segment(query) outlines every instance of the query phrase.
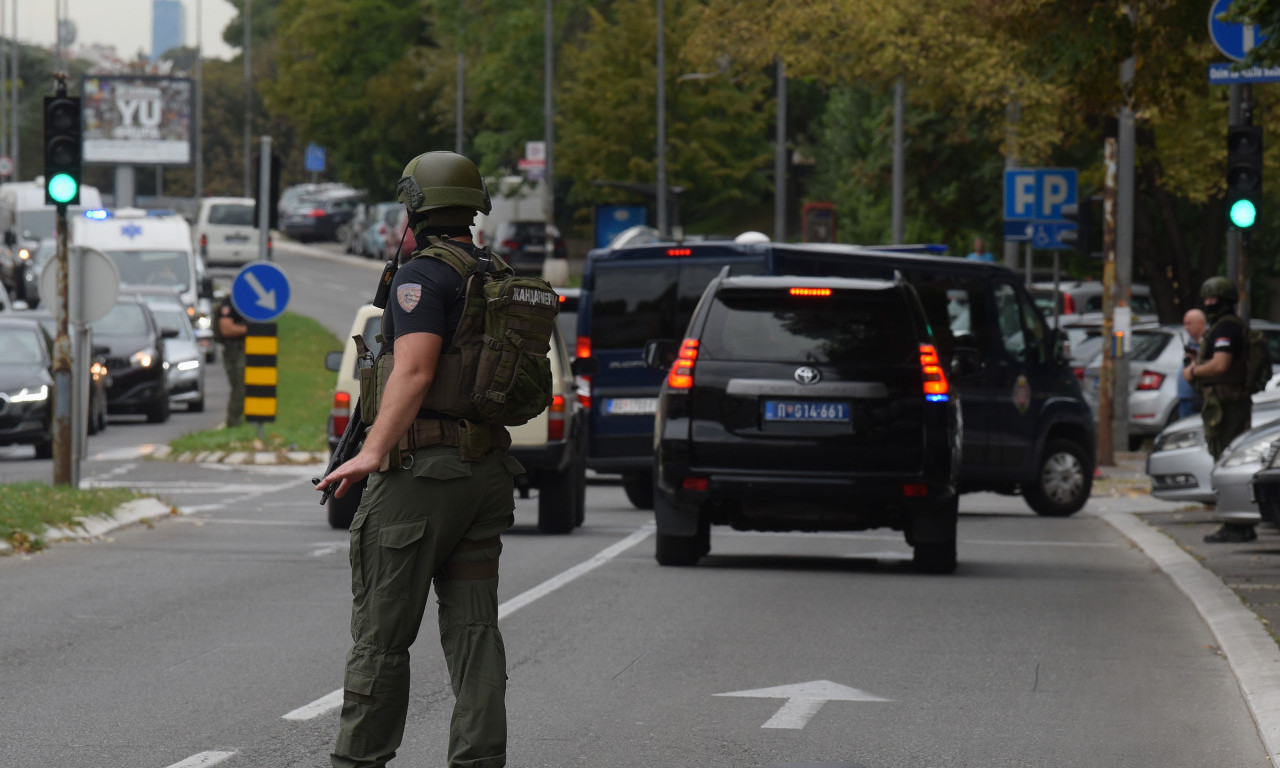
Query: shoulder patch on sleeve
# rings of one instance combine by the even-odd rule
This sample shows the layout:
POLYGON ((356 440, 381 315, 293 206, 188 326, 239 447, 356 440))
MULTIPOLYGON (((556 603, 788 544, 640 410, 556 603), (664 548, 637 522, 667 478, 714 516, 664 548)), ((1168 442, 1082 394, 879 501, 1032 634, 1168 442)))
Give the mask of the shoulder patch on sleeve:
POLYGON ((418 304, 422 296, 422 288, 421 284, 415 283, 406 283, 401 285, 397 289, 397 301, 401 308, 406 312, 411 312, 418 304))

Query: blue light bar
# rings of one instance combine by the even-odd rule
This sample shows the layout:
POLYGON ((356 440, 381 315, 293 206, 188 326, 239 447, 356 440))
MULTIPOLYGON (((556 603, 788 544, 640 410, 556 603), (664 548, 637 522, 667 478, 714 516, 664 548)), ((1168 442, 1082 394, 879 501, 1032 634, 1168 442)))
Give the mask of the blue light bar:
POLYGON ((111 217, 111 213, 108 211, 100 209, 90 209, 84 211, 83 214, 85 218, 96 220, 104 220, 111 217))
POLYGON ((933 402, 946 402, 949 400, 949 396, 946 394, 930 394, 925 396, 926 400, 933 402))

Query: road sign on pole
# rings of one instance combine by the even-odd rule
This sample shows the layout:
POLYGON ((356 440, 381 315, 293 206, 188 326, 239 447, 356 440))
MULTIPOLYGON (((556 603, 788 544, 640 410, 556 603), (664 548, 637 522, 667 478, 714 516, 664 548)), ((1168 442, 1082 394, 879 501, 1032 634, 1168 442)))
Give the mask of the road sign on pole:
POLYGON ((1063 221, 1062 206, 1077 203, 1077 170, 1067 168, 1023 168, 1005 170, 1004 199, 1004 220, 1009 221, 1063 221))
POLYGON ((1226 56, 1235 61, 1242 61, 1249 52, 1265 39, 1258 25, 1250 25, 1221 21, 1218 17, 1227 12, 1233 0, 1215 0, 1211 7, 1208 20, 1209 33, 1216 47, 1226 56))
POLYGON ((325 171, 326 157, 326 152, 324 147, 311 143, 306 146, 304 155, 305 169, 307 172, 318 173, 325 171))
POLYGON ((290 299, 290 287, 285 273, 275 263, 258 261, 250 264, 241 269, 233 281, 230 299, 237 312, 249 322, 268 323, 282 314, 290 299))

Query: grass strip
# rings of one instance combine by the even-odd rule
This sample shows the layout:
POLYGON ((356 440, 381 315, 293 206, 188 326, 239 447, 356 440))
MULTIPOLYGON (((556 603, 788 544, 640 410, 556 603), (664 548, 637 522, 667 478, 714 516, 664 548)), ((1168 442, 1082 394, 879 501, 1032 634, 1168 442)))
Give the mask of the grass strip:
POLYGON ((32 481, 3 486, 3 499, 0 503, 0 540, 6 541, 18 552, 43 549, 45 543, 43 537, 46 527, 50 525, 74 527, 77 521, 94 516, 111 516, 115 509, 125 502, 142 496, 130 489, 74 489, 68 486, 50 486, 42 482, 32 481))
MULTIPOLYGON (((176 453, 211 451, 327 451, 326 425, 334 388, 334 373, 324 368, 324 356, 327 351, 341 349, 341 342, 318 322, 308 317, 286 312, 277 320, 278 354, 277 414, 274 422, 264 423, 262 440, 258 436, 259 424, 247 422, 236 427, 189 433, 171 441, 170 447, 176 453)), ((220 370, 210 370, 207 375, 226 375, 220 370)))

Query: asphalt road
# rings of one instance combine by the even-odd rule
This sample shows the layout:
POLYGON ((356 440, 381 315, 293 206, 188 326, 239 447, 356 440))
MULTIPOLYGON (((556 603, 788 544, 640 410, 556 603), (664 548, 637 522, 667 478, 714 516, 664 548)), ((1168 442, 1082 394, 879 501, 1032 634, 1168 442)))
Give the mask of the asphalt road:
MULTIPOLYGON (((1250 709, 1209 625, 1179 586, 1109 520, 1127 500, 1097 499, 1068 519, 1038 518, 1016 499, 983 494, 964 498, 957 574, 939 577, 914 574, 902 536, 893 533, 781 535, 712 530, 712 553, 696 568, 662 568, 654 562, 650 515, 632 509, 618 486, 595 483, 588 488, 586 525, 568 537, 536 534, 536 499, 517 500, 517 527, 507 535, 499 600, 509 662, 510 766, 906 767, 937 766, 1262 766, 1270 763, 1250 709)), ((172 504, 177 513, 91 542, 57 544, 40 554, 0 557, 0 765, 155 768, 323 766, 335 735, 350 600, 346 533, 329 528, 308 479, 317 468, 178 464, 147 460, 134 440, 159 440, 148 425, 114 424, 103 434, 125 445, 85 462, 85 483, 143 488, 172 504)), ((430 612, 414 652, 413 691, 406 740, 396 765, 442 765, 452 699, 430 612)), ((342 278, 345 261, 276 250, 295 288, 293 310, 315 301, 340 324, 343 308, 309 295, 342 278)), ((210 390, 207 416, 221 411, 225 387, 210 390)), ((357 263, 346 283, 363 280, 370 267, 357 263)), ((1 467, 37 461, 0 457, 1 467)))

